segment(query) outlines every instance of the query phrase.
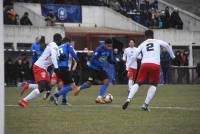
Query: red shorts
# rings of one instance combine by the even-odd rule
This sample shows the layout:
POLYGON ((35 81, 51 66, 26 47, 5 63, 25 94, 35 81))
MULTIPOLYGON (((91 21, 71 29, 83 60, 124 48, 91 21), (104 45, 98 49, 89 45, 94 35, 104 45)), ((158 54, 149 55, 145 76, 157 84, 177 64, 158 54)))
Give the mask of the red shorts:
POLYGON ((151 63, 144 63, 142 64, 141 64, 137 78, 136 82, 140 84, 143 84, 146 79, 148 83, 149 84, 157 84, 159 82, 160 74, 160 65, 155 64, 151 63))
POLYGON ((56 81, 59 83, 59 82, 63 82, 59 77, 58 80, 55 72, 53 72, 51 76, 51 80, 56 81))
POLYGON ((48 82, 50 81, 49 72, 48 74, 47 70, 44 69, 39 67, 38 66, 34 64, 33 67, 33 72, 35 80, 36 83, 40 81, 44 80, 48 82))
POLYGON ((53 72, 51 76, 51 80, 57 81, 57 77, 55 72, 53 72))
POLYGON ((130 68, 129 68, 127 73, 127 77, 130 79, 135 80, 136 75, 137 71, 136 69, 130 68))

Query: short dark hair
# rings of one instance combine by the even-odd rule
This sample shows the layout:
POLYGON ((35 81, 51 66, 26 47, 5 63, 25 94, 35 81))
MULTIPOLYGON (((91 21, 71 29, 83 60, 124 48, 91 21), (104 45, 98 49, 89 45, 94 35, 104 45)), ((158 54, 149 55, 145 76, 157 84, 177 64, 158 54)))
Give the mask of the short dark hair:
POLYGON ((61 34, 57 33, 55 33, 53 37, 53 41, 59 44, 56 45, 61 45, 58 43, 61 43, 62 39, 62 38, 61 34))
POLYGON ((69 36, 65 36, 62 41, 62 43, 71 42, 71 38, 69 36))
POLYGON ((153 38, 154 36, 153 30, 146 30, 145 33, 145 37, 148 38, 153 38))
POLYGON ((112 39, 109 38, 105 40, 105 44, 112 44, 112 39))

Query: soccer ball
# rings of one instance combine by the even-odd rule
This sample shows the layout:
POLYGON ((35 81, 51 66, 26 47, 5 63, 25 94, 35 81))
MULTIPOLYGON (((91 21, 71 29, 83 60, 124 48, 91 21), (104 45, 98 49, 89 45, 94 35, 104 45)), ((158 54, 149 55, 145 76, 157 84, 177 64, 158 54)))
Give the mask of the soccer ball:
POLYGON ((105 94, 103 98, 106 103, 111 103, 113 101, 113 97, 112 94, 108 93, 106 94, 105 94))

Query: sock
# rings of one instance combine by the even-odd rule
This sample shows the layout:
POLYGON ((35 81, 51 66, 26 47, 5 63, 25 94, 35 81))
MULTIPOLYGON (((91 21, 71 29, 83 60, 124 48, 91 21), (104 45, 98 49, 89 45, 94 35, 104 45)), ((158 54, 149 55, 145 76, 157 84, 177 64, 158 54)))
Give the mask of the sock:
POLYGON ((38 88, 38 84, 29 84, 29 88, 33 89, 38 88))
POLYGON ((131 88, 128 96, 128 99, 132 99, 138 90, 139 86, 138 84, 134 84, 131 88))
POLYGON ((37 97, 38 95, 39 97, 40 92, 38 88, 35 89, 24 98, 25 101, 27 102, 37 97))
POLYGON ((128 82, 128 89, 130 92, 130 90, 133 85, 133 80, 129 79, 128 82))
POLYGON ((103 96, 105 93, 108 85, 102 85, 100 88, 98 96, 103 96))
POLYGON ((145 104, 149 105, 149 104, 154 96, 156 91, 156 86, 151 85, 148 90, 146 99, 145 100, 145 104))
POLYGON ((85 89, 89 87, 88 83, 84 82, 86 83, 81 84, 80 86, 80 90, 85 89))
POLYGON ((72 87, 68 85, 66 85, 61 89, 60 90, 60 91, 54 95, 57 97, 62 96, 60 95, 66 94, 73 89, 72 88, 72 87))
POLYGON ((63 93, 65 94, 62 94, 62 101, 66 101, 66 99, 67 93, 63 93))

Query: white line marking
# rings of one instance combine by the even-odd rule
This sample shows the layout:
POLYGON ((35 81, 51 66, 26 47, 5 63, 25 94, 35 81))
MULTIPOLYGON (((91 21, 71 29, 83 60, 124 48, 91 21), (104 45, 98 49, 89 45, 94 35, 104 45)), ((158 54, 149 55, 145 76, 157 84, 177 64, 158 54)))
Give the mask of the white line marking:
MULTIPOLYGON (((193 111, 200 111, 200 108, 188 107, 181 107, 173 106, 175 107, 171 106, 169 106, 163 107, 165 106, 157 107, 152 107, 154 106, 150 107, 150 109, 165 109, 174 110, 178 110, 193 111)), ((76 105, 66 106, 69 107, 87 107, 85 108, 90 107, 110 107, 117 108, 121 108, 121 105, 113 104, 107 104, 97 105, 93 104, 95 105, 76 105)), ((52 104, 53 105, 31 105, 31 107, 56 107, 56 106, 52 104)), ((19 105, 15 105, 10 104, 6 105, 4 106, 6 107, 19 107, 19 105)), ((141 107, 139 106, 129 106, 129 108, 133 108, 136 109, 141 107)))

